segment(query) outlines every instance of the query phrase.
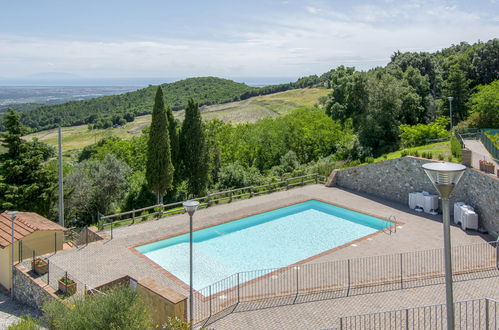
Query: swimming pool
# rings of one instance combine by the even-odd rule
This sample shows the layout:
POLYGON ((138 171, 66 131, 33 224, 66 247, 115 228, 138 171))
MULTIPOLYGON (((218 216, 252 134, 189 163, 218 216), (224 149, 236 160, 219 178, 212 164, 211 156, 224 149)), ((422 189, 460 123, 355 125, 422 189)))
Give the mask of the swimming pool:
MULTIPOLYGON (((393 225, 391 222, 316 200, 307 201, 195 231, 193 235, 193 289, 199 290, 215 282, 239 272, 287 266, 298 262, 378 231, 393 225)), ((138 251, 184 282, 189 283, 189 233, 173 237, 136 247, 138 251)))

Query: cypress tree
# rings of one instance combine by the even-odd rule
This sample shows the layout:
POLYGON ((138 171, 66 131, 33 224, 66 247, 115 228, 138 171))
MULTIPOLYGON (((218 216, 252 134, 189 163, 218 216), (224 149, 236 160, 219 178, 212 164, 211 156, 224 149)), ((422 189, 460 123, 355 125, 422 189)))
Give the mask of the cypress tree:
POLYGON ((168 130, 170 142, 171 158, 172 163, 175 169, 173 180, 173 184, 174 188, 180 180, 180 172, 178 169, 180 168, 179 149, 179 138, 177 130, 177 123, 173 115, 172 109, 168 106, 166 110, 168 122, 168 130))
POLYGON ((146 174, 146 178, 149 188, 157 194, 157 204, 162 203, 162 195, 168 190, 172 188, 174 168, 172 164, 171 157, 170 142, 168 128, 168 120, 164 102, 162 89, 159 85, 155 97, 155 102, 152 114, 152 121, 149 135, 147 155, 146 174))
POLYGON ((199 196, 204 193, 208 182, 208 161, 206 147, 206 143, 202 123, 201 116, 198 104, 191 99, 185 111, 185 116, 180 135, 180 146, 184 178, 187 179, 188 187, 190 193, 195 196, 199 196))

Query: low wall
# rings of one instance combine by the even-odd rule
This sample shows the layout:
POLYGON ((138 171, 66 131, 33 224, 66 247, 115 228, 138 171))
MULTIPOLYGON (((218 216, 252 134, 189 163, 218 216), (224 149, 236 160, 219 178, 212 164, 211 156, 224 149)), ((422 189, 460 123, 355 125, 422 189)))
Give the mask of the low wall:
MULTIPOLYGON (((370 194, 389 200, 408 205, 408 193, 416 191, 426 191, 437 194, 436 190, 423 170, 421 165, 433 161, 414 157, 405 157, 359 166, 347 169, 333 171, 328 179, 327 186, 336 186, 370 194)), ((499 231, 499 180, 493 176, 468 168, 451 196, 451 203, 461 201, 474 207, 480 217, 480 225, 496 236, 499 231)))
POLYGON ((137 292, 140 295, 151 314, 153 325, 161 325, 165 323, 169 317, 177 317, 181 319, 186 319, 187 305, 187 298, 173 290, 166 287, 149 278, 145 278, 138 281, 137 292))
POLYGON ((13 277, 14 293, 14 299, 20 302, 40 310, 46 300, 57 299, 57 295, 48 291, 54 291, 49 286, 40 279, 32 278, 28 273, 29 270, 20 264, 14 267, 13 277))

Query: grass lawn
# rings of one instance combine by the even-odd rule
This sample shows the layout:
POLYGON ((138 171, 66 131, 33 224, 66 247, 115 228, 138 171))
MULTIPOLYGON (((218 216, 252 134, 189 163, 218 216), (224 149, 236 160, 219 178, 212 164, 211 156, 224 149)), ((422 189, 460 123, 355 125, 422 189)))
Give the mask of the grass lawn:
MULTIPOLYGON (((449 161, 449 157, 452 157, 452 162, 460 163, 460 161, 454 157, 453 157, 451 152, 450 141, 440 142, 421 146, 412 148, 405 149, 410 155, 410 151, 417 151, 420 157, 423 152, 426 153, 431 152, 433 156, 432 159, 437 160, 439 155, 443 155, 443 160, 449 161)), ((374 160, 376 162, 402 157, 402 149, 379 157, 374 160)))

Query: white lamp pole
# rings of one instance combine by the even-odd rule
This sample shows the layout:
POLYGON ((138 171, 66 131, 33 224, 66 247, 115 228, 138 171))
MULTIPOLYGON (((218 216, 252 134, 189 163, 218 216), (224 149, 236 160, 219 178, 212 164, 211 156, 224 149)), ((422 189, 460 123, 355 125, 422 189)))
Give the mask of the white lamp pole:
POLYGON ((448 97, 449 102, 450 114, 450 127, 452 133, 453 130, 453 122, 452 109, 452 105, 453 97, 451 96, 448 97))
POLYGON ((15 217, 18 212, 19 211, 11 211, 6 214, 10 215, 11 221, 11 280, 11 297, 14 298, 14 285, 13 281, 14 267, 14 255, 15 251, 14 240, 15 240, 14 233, 14 223, 15 217))
POLYGON ((453 291, 452 266, 451 251, 450 222, 450 216, 449 197, 461 178, 466 168, 464 165, 445 162, 439 162, 437 163, 427 163, 422 166, 424 170, 439 193, 442 200, 444 243, 445 275, 446 293, 447 325, 447 330, 454 330, 454 320, 455 316, 454 312, 453 291))
POLYGON ((190 326, 192 329, 193 315, 193 216, 199 205, 199 201, 187 201, 182 204, 190 217, 190 247, 190 264, 189 268, 190 272, 190 282, 189 287, 190 285, 189 308, 189 316, 190 326))

